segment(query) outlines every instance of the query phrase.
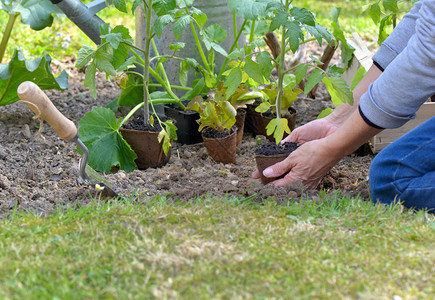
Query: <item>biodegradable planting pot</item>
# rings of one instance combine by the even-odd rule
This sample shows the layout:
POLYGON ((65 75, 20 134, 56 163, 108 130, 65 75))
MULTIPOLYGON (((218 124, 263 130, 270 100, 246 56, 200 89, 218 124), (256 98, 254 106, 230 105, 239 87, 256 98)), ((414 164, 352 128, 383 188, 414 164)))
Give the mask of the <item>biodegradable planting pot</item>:
MULTIPOLYGON (((270 141, 275 141, 273 135, 267 135, 266 131, 266 127, 268 124, 274 117, 271 113, 265 112, 267 113, 259 113, 254 110, 259 104, 254 104, 252 105, 248 105, 246 120, 246 124, 247 130, 251 132, 255 135, 263 135, 270 141)), ((290 130, 294 129, 296 124, 297 110, 290 106, 289 111, 290 115, 286 116, 290 130)), ((289 134, 284 133, 284 138, 289 134)))
POLYGON ((139 169, 155 168, 164 166, 169 161, 171 150, 170 148, 167 155, 165 155, 162 147, 163 143, 158 143, 158 136, 161 129, 157 123, 153 126, 148 124, 144 125, 143 116, 135 116, 134 118, 130 119, 128 123, 124 124, 124 127, 120 128, 120 131, 123 137, 135 152, 138 157, 135 161, 139 169))
POLYGON ((171 152, 171 148, 166 156, 163 150, 162 143, 158 143, 158 132, 154 132, 137 130, 131 129, 121 128, 120 131, 123 137, 135 152, 138 157, 135 161, 139 169, 155 168, 165 166, 169 160, 171 152))
POLYGON ((244 129, 245 120, 247 111, 243 109, 239 109, 238 111, 237 109, 236 121, 235 125, 237 128, 237 141, 236 146, 240 146, 242 144, 244 129))
POLYGON ((233 126, 230 132, 219 132, 213 129, 209 128, 205 128, 201 133, 208 153, 216 162, 220 162, 225 164, 230 163, 234 163, 236 154, 237 132, 237 127, 233 126))
POLYGON ((269 183, 279 178, 283 178, 285 174, 280 177, 276 178, 268 178, 263 175, 263 171, 268 167, 277 163, 285 159, 288 155, 299 147, 299 145, 293 142, 288 142, 281 144, 277 144, 273 142, 269 142, 256 149, 254 154, 258 170, 260 174, 262 183, 265 184, 269 183))
POLYGON ((178 137, 177 142, 184 144, 193 144, 202 142, 201 133, 197 130, 199 129, 199 125, 197 121, 200 118, 199 113, 192 111, 184 111, 180 109, 177 105, 164 105, 165 114, 168 118, 173 119, 177 128, 177 135, 178 137))

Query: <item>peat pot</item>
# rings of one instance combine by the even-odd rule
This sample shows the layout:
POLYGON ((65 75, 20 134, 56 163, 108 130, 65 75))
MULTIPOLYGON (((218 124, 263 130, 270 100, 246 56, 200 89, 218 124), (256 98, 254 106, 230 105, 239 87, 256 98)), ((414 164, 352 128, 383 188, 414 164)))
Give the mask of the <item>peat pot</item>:
POLYGON ((165 105, 164 109, 166 117, 173 119, 177 128, 177 135, 178 137, 177 142, 184 144, 193 144, 202 142, 201 134, 198 129, 199 129, 199 125, 197 121, 200 117, 198 112, 190 111, 183 111, 176 105, 170 104, 172 105, 165 105))
POLYGON ((231 129, 230 134, 227 133, 227 135, 222 137, 219 135, 224 135, 224 132, 219 132, 213 129, 209 128, 205 128, 201 133, 205 145, 208 153, 213 159, 215 162, 227 164, 228 163, 235 163, 236 150, 237 138, 237 127, 233 126, 231 129))
POLYGON ((244 128, 245 121, 246 115, 246 110, 244 109, 239 109, 237 110, 236 121, 235 125, 237 128, 237 141, 236 145, 237 147, 241 145, 243 140, 244 128))
POLYGON ((123 137, 135 152, 138 157, 135 161, 139 169, 144 170, 142 169, 162 167, 167 164, 169 160, 171 152, 171 149, 169 150, 168 155, 165 155, 163 150, 162 143, 158 143, 158 136, 159 132, 154 132, 137 130, 131 129, 121 128, 120 131, 123 137))
POLYGON ((273 142, 269 142, 263 145, 262 145, 255 150, 254 156, 256 161, 257 167, 261 177, 260 177, 262 184, 267 184, 277 179, 282 178, 286 175, 285 174, 278 178, 268 178, 263 175, 263 171, 268 167, 273 165, 287 158, 289 154, 295 150, 299 147, 296 143, 292 142, 288 142, 281 144, 277 144, 273 142))
MULTIPOLYGON (((259 105, 257 104, 248 105, 247 113, 245 122, 246 130, 251 132, 255 135, 263 135, 270 141, 275 141, 273 135, 267 135, 266 131, 266 127, 269 122, 274 118, 271 114, 255 112, 255 108, 259 105)), ((289 107, 289 116, 286 116, 290 130, 294 130, 296 123, 297 111, 293 107, 289 107)), ((284 138, 289 134, 284 133, 284 138)))

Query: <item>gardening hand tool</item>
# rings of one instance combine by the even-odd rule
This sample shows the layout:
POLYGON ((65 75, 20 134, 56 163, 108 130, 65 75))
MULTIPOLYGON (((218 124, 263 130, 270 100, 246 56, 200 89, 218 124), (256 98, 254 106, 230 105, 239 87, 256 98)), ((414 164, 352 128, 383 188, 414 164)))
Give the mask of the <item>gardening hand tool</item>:
POLYGON ((84 182, 93 186, 97 192, 101 192, 101 196, 113 198, 118 196, 118 194, 112 190, 107 182, 95 171, 87 165, 88 155, 88 149, 79 138, 78 131, 74 123, 59 112, 47 96, 34 82, 27 81, 20 84, 17 91, 19 97, 37 116, 43 119, 55 130, 59 137, 67 141, 75 142, 83 153, 83 155, 79 162, 79 182, 84 182))

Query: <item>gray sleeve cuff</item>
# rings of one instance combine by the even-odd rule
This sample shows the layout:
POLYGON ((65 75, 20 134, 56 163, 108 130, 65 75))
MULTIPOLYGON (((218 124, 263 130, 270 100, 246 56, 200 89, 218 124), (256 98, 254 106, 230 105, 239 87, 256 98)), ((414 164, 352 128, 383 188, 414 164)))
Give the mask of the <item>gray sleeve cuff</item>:
POLYGON ((400 127, 410 120, 415 118, 415 113, 405 116, 400 116, 394 115, 386 110, 379 106, 373 97, 372 93, 373 83, 369 88, 367 92, 362 96, 360 100, 360 104, 359 108, 361 112, 371 124, 376 125, 372 127, 387 128, 396 128, 400 127))

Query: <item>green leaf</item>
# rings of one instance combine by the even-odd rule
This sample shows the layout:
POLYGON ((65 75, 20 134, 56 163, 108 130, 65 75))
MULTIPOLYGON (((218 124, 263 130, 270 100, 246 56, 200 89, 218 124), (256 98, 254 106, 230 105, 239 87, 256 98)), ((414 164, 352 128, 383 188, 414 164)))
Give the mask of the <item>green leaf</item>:
POLYGON ((111 30, 111 34, 121 35, 121 40, 123 43, 119 43, 113 52, 112 58, 112 62, 113 67, 118 70, 122 70, 126 69, 122 66, 126 64, 126 60, 129 60, 129 56, 130 46, 124 43, 132 44, 134 44, 134 42, 131 36, 130 36, 128 28, 125 27, 121 25, 117 26, 111 30))
POLYGON ((391 25, 392 24, 393 14, 390 14, 382 19, 380 23, 379 28, 378 44, 381 45, 389 35, 387 31, 387 26, 391 25))
POLYGON ((317 23, 315 27, 322 37, 326 40, 328 44, 332 44, 333 40, 334 40, 334 36, 333 35, 329 30, 322 26, 318 24, 317 23))
POLYGON ((294 74, 290 74, 288 73, 284 75, 283 80, 283 87, 284 89, 288 89, 292 90, 296 85, 296 76, 294 74))
POLYGON ((178 42, 174 44, 169 44, 169 46, 170 50, 175 51, 179 51, 185 47, 185 43, 183 42, 178 42))
POLYGON ((307 81, 305 85, 304 94, 306 95, 311 91, 314 86, 318 84, 322 80, 324 76, 321 70, 316 69, 307 77, 307 81))
POLYGON ((312 26, 315 26, 315 18, 312 12, 311 12, 305 8, 295 7, 293 7, 290 11, 292 16, 294 17, 296 21, 300 22, 300 23, 312 26))
POLYGON ((226 57, 228 56, 228 54, 220 45, 213 42, 210 43, 212 49, 214 50, 222 55, 226 57))
POLYGON ((319 119, 323 118, 327 116, 333 112, 333 109, 331 108, 327 108, 323 110, 322 110, 320 114, 317 117, 317 119, 319 119))
POLYGON ((107 173, 111 171, 112 166, 118 166, 124 171, 129 172, 138 169, 134 161, 138 157, 123 138, 119 131, 120 120, 117 120, 114 113, 109 108, 95 107, 83 117, 79 122, 79 133, 81 141, 86 145, 89 151, 88 164, 93 168, 99 171, 107 173))
POLYGON ((272 32, 281 27, 282 26, 284 26, 287 21, 289 17, 287 13, 288 12, 280 11, 273 17, 270 26, 269 31, 272 32))
POLYGON ((125 0, 112 0, 113 3, 116 8, 117 9, 122 12, 127 13, 127 9, 126 5, 125 0))
POLYGON ((226 39, 227 35, 227 31, 223 29, 222 28, 219 24, 213 24, 205 29, 205 31, 211 41, 215 43, 219 43, 226 39))
POLYGON ((43 0, 24 0, 16 1, 8 0, 6 1, 2 0, 2 9, 7 10, 9 14, 14 14, 19 13, 21 17, 21 23, 29 25, 34 30, 41 30, 52 25, 53 19, 52 13, 59 10, 49 1, 43 0))
POLYGON ((229 55, 228 53, 228 58, 231 59, 241 59, 245 56, 244 55, 243 49, 234 49, 229 55))
POLYGON ((178 139, 176 131, 177 131, 177 127, 175 125, 172 120, 168 120, 164 122, 161 123, 164 124, 166 131, 168 134, 170 139, 172 140, 176 140, 178 139))
POLYGON ((248 76, 257 82, 261 84, 264 84, 264 78, 260 69, 260 65, 252 60, 250 57, 247 57, 245 62, 244 69, 248 76))
POLYGON ((266 134, 269 135, 273 135, 277 144, 279 144, 283 138, 284 136, 284 132, 286 132, 290 135, 291 131, 288 125, 288 120, 284 118, 275 118, 270 121, 266 127, 266 134))
POLYGON ((345 69, 349 68, 351 62, 353 57, 353 53, 355 49, 347 43, 346 39, 342 30, 341 30, 336 22, 334 22, 330 25, 334 28, 333 34, 335 38, 341 42, 340 45, 342 59, 344 66, 345 69))
POLYGON ((179 8, 183 8, 191 6, 194 2, 194 0, 176 0, 176 2, 179 8))
POLYGON ((189 23, 190 23, 191 19, 192 18, 188 15, 183 15, 185 16, 182 16, 176 21, 172 27, 175 39, 178 40, 181 36, 181 35, 186 28, 189 23))
POLYGON ((121 106, 133 107, 140 103, 144 101, 143 78, 133 74, 129 74, 125 87, 122 88, 120 95, 118 99, 118 105, 121 106))
POLYGON ((351 90, 353 91, 356 86, 361 80, 365 75, 366 73, 366 71, 364 67, 360 67, 355 74, 354 78, 352 79, 351 86, 351 90))
POLYGON ((90 93, 93 98, 96 99, 97 97, 95 81, 96 71, 96 66, 94 62, 91 62, 86 69, 84 84, 84 86, 89 88, 90 93))
POLYGON ((233 68, 225 80, 224 86, 228 88, 226 92, 226 95, 228 99, 236 90, 237 88, 241 83, 242 79, 242 70, 239 68, 233 68))
POLYGON ((337 27, 339 23, 338 18, 340 14, 341 10, 341 8, 339 7, 333 7, 330 12, 330 16, 333 22, 337 24, 337 27))
POLYGON ((191 11, 192 16, 196 21, 199 26, 200 29, 202 30, 207 20, 207 15, 205 14, 200 10, 194 7, 191 7, 190 11, 191 11))
POLYGON ((383 0, 383 5, 386 10, 390 10, 392 12, 397 13, 399 10, 397 3, 399 1, 395 0, 383 0))
POLYGON ((190 69, 190 67, 188 63, 184 60, 182 60, 180 64, 178 75, 179 80, 182 86, 186 86, 187 85, 188 77, 188 72, 190 69))
POLYGON ((380 20, 381 12, 381 10, 379 4, 376 2, 369 7, 368 14, 375 24, 378 24, 380 20))
POLYGON ((271 107, 271 104, 270 103, 265 101, 266 102, 263 102, 255 108, 255 111, 260 113, 264 113, 268 111, 271 107))
POLYGON ((176 1, 174 0, 153 0, 152 3, 152 7, 157 16, 161 16, 169 13, 176 8, 176 1))
POLYGON ((183 97, 184 99, 189 100, 190 100, 197 96, 201 93, 205 86, 205 82, 204 78, 201 78, 201 79, 197 81, 195 85, 193 85, 192 89, 186 93, 183 97))
POLYGON ((75 67, 80 68, 78 69, 82 68, 94 58, 95 54, 95 50, 91 47, 87 45, 83 45, 83 47, 78 51, 78 55, 75 67))
POLYGON ((98 69, 103 72, 104 72, 109 75, 114 76, 116 75, 116 72, 112 64, 113 58, 112 51, 110 50, 106 50, 106 47, 99 47, 95 53, 94 59, 93 61, 98 69))
POLYGON ((105 41, 109 42, 112 48, 117 49, 119 45, 122 40, 122 34, 120 33, 112 33, 114 32, 105 35, 102 35, 101 38, 107 40, 105 41))
POLYGON ((295 71, 296 81, 297 84, 301 83, 300 82, 305 76, 308 70, 308 65, 304 64, 299 64, 301 65, 298 65, 295 71))
POLYGON ((325 77, 321 80, 325 83, 327 90, 331 96, 331 100, 336 107, 343 103, 349 103, 351 106, 353 103, 353 95, 348 85, 344 79, 340 77, 325 77))
POLYGON ((228 7, 231 12, 235 11, 237 15, 247 20, 255 20, 259 18, 265 17, 267 12, 266 7, 267 9, 267 1, 242 0, 228 0, 228 7))
POLYGON ((15 50, 12 58, 7 65, 3 64, 0 64, 0 106, 1 106, 13 103, 19 100, 17 93, 18 86, 25 81, 31 81, 38 85, 43 90, 53 89, 64 90, 68 88, 68 74, 64 71, 57 77, 55 78, 50 67, 51 57, 47 54, 34 60, 26 61, 26 60, 21 50, 15 50))
POLYGON ((169 15, 163 15, 158 17, 154 23, 153 28, 154 33, 155 33, 158 38, 161 38, 161 35, 165 27, 170 23, 175 21, 175 19, 172 15, 168 14, 169 15))
POLYGON ((286 23, 286 31, 285 38, 289 40, 290 48, 291 49, 293 53, 295 53, 299 47, 299 40, 302 35, 303 37, 302 31, 298 23, 294 22, 290 22, 286 23))
POLYGON ((260 72, 262 73, 263 77, 269 80, 271 73, 273 69, 272 58, 269 52, 265 51, 263 51, 259 53, 256 58, 258 63, 260 67, 260 72))

